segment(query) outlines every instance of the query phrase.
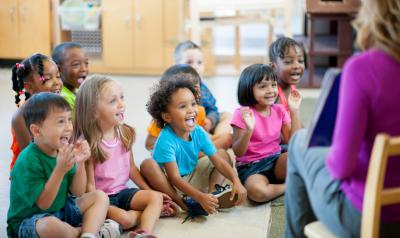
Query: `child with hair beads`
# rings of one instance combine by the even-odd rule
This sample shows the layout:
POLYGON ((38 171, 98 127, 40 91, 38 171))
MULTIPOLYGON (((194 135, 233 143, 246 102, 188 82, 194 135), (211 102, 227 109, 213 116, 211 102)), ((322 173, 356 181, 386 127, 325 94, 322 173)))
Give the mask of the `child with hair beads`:
POLYGON ((75 104, 76 91, 86 78, 88 74, 88 58, 85 51, 82 46, 78 43, 74 42, 65 42, 56 46, 53 50, 52 57, 58 66, 61 76, 64 85, 61 91, 61 95, 67 100, 71 107, 74 112, 75 104))
MULTIPOLYGON (((204 127, 206 131, 224 138, 229 137, 229 141, 231 144, 232 129, 229 123, 231 119, 232 115, 228 112, 224 112, 220 113, 216 105, 216 100, 208 88, 202 80, 201 83, 201 105, 205 108, 207 117, 204 127)), ((175 49, 174 54, 174 60, 175 64, 188 64, 192 66, 198 73, 202 77, 204 72, 204 68, 203 55, 200 47, 191 41, 185 41, 178 44, 175 49)))
MULTIPOLYGON (((198 94, 201 99, 200 85, 201 79, 199 75, 194 68, 187 64, 179 64, 172 66, 165 71, 160 80, 174 80, 177 78, 181 78, 185 80, 189 80, 193 82, 195 88, 198 94)), ((146 149, 152 151, 154 147, 154 144, 161 130, 161 129, 153 119, 151 123, 147 129, 148 135, 146 139, 146 149)), ((215 135, 210 135, 211 139, 216 147, 217 149, 228 149, 231 144, 231 136, 227 136, 219 135, 213 134, 215 135)), ((204 128, 205 126, 206 115, 204 107, 199 105, 198 108, 198 113, 196 119, 196 123, 204 128)), ((220 153, 225 153, 221 150, 220 153)), ((225 156, 230 156, 226 154, 225 156)))
MULTIPOLYGON (((398 110, 400 86, 400 0, 363 0, 354 24, 357 31, 357 43, 364 51, 353 56, 347 60, 342 71, 337 115, 332 143, 331 147, 315 147, 307 148, 304 142, 307 132, 302 130, 295 134, 289 144, 289 154, 286 184, 287 190, 285 195, 286 217, 285 237, 304 237, 304 225, 319 219, 336 237, 360 237, 363 202, 365 196, 378 196, 374 194, 365 194, 365 187, 373 143, 377 134, 385 133, 391 136, 400 136, 400 110, 398 110)), ((400 237, 400 204, 383 206, 380 216, 381 221, 379 237, 400 237)), ((385 188, 400 185, 400 157, 391 157, 388 161, 384 184, 385 188)))
POLYGON ((25 148, 29 144, 32 139, 24 120, 22 113, 23 104, 30 96, 39 92, 51 92, 59 94, 61 90, 62 84, 57 66, 50 58, 40 53, 37 53, 25 59, 21 63, 17 63, 12 69, 12 87, 15 93, 15 102, 18 108, 12 118, 12 130, 13 142, 11 148, 13 156, 10 166, 11 171, 21 150, 25 148))
POLYGON ((290 38, 286 37, 281 37, 271 44, 269 48, 269 58, 271 67, 274 69, 278 77, 278 92, 277 103, 283 104, 285 108, 288 113, 290 112, 288 103, 288 99, 287 99, 292 91, 296 91, 296 86, 300 81, 304 73, 305 66, 304 53, 305 51, 303 45, 290 38))
POLYGON ((154 237, 147 234, 152 232, 154 227, 160 216, 163 206, 163 194, 151 190, 135 165, 132 150, 132 146, 135 139, 135 130, 131 127, 124 123, 125 111, 124 95, 121 86, 115 81, 105 76, 95 75, 83 83, 78 91, 76 99, 76 109, 75 122, 77 134, 82 135, 88 140, 91 150, 92 157, 87 163, 87 167, 88 183, 87 190, 92 191, 99 189, 107 193, 110 200, 110 207, 107 214, 107 217, 116 221, 121 224, 123 229, 130 229, 137 225, 136 231, 130 231, 130 237, 154 237), (141 190, 137 188, 128 188, 126 184, 130 178, 141 190))
POLYGON ((176 80, 163 80, 158 83, 147 104, 147 109, 162 130, 156 142, 153 154, 154 159, 147 159, 142 162, 141 171, 151 186, 155 189, 167 194, 180 206, 188 212, 188 217, 212 214, 216 212, 218 208, 228 208, 240 203, 246 198, 246 192, 231 166, 229 157, 225 158, 220 156, 204 129, 195 123, 198 110, 198 94, 191 81, 177 77, 176 80), (209 193, 214 186, 223 182, 221 174, 233 183, 232 190, 219 186, 214 194, 209 193), (208 157, 197 159, 200 151, 204 152, 208 157), (201 190, 208 186, 208 193, 201 190), (187 196, 182 197, 176 189, 187 196))
POLYGON ((244 69, 240 76, 238 88, 238 100, 241 107, 235 110, 231 124, 233 127, 233 143, 232 147, 236 157, 236 166, 240 180, 244 185, 248 192, 248 198, 257 202, 266 202, 284 193, 285 186, 286 168, 287 153, 281 153, 280 142, 282 132, 284 142, 288 142, 293 133, 300 128, 299 112, 298 110, 301 100, 301 95, 296 91, 292 91, 289 97, 288 102, 291 118, 281 104, 274 104, 278 94, 277 77, 272 68, 263 64, 254 64, 244 69))
POLYGON ((88 143, 84 140, 79 139, 73 144, 69 144, 73 131, 70 106, 62 97, 53 93, 44 92, 33 95, 24 105, 23 116, 33 140, 21 153, 11 173, 10 205, 7 217, 7 232, 9 237, 29 238, 36 237, 83 237, 87 238, 104 237, 115 237, 120 234, 118 223, 110 221, 103 224, 109 204, 107 196, 101 191, 95 191, 85 194, 86 182, 86 172, 84 164, 90 156, 90 149, 88 143))

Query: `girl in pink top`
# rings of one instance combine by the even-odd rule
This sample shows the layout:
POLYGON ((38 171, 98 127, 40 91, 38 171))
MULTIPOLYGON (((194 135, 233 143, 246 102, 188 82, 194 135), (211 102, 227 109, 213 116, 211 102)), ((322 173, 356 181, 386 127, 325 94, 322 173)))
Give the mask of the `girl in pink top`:
MULTIPOLYGON (((163 210, 163 197, 168 198, 167 196, 155 191, 152 191, 144 179, 135 165, 132 152, 132 147, 135 137, 135 132, 133 128, 124 123, 125 105, 123 92, 121 87, 116 81, 104 76, 94 76, 82 84, 77 94, 76 101, 75 129, 77 130, 76 135, 82 135, 88 140, 91 149, 92 159, 88 162, 87 166, 88 185, 86 190, 91 191, 99 188, 108 194, 110 201, 110 206, 107 216, 121 224, 123 229, 129 229, 137 226, 135 232, 131 232, 130 237, 155 237, 147 234, 151 233, 163 210), (128 188, 126 184, 130 178, 141 190, 134 188, 128 188)), ((171 206, 167 209, 170 214, 174 213, 171 206)))
POLYGON ((249 199, 258 202, 266 202, 284 193, 285 189, 284 181, 286 174, 286 167, 287 153, 281 154, 280 142, 282 133, 283 142, 287 143, 294 132, 300 128, 299 111, 298 111, 301 100, 301 96, 298 91, 292 91, 288 98, 288 102, 291 118, 285 109, 281 104, 274 104, 277 96, 278 96, 277 77, 272 68, 263 64, 255 64, 245 68, 239 79, 238 92, 239 105, 243 106, 235 110, 231 124, 233 127, 233 149, 236 156, 238 175, 247 190, 249 199))
POLYGON ((269 57, 271 66, 275 71, 278 77, 278 96, 276 100, 277 103, 283 104, 285 108, 288 113, 290 112, 287 98, 292 91, 296 91, 296 85, 300 82, 305 70, 304 52, 305 52, 303 45, 291 38, 285 37, 280 37, 270 45, 269 50, 269 57))

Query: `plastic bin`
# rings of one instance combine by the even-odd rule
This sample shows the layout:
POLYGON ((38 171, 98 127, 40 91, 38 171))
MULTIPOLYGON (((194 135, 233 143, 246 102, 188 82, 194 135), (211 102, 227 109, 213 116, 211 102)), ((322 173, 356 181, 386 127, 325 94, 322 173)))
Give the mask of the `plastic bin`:
POLYGON ((86 31, 98 30, 100 21, 101 9, 100 7, 91 6, 73 7, 67 7, 61 6, 58 8, 58 12, 61 18, 61 29, 64 30, 88 30, 86 31))

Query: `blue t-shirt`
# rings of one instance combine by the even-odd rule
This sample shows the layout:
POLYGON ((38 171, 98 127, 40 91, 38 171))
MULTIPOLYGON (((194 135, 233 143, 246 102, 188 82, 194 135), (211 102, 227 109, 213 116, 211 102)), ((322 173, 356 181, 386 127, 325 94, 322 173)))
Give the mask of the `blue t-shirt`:
POLYGON ((155 144, 153 153, 153 157, 159 165, 163 165, 165 163, 176 161, 179 171, 180 175, 183 176, 191 173, 197 165, 199 152, 201 151, 208 156, 214 155, 217 151, 211 140, 207 134, 202 127, 196 125, 194 130, 190 134, 190 141, 186 141, 176 135, 172 128, 167 124, 162 130, 155 144))

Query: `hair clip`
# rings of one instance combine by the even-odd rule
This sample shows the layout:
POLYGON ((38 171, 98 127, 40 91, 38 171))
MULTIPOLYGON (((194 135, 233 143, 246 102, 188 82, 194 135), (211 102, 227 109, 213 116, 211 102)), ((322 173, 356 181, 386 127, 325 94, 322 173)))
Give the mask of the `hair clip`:
POLYGON ((24 64, 18 63, 16 63, 16 67, 17 69, 22 68, 24 68, 24 64))
POLYGON ((40 81, 43 82, 45 81, 45 78, 42 74, 39 78, 40 81))
POLYGON ((20 94, 18 95, 23 95, 25 93, 24 90, 20 90, 18 93, 20 94))

